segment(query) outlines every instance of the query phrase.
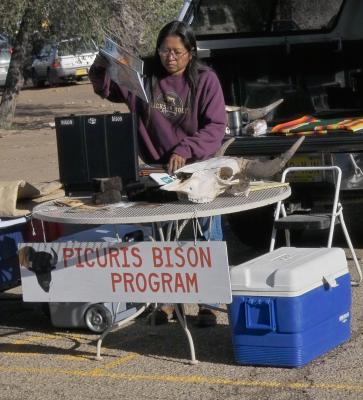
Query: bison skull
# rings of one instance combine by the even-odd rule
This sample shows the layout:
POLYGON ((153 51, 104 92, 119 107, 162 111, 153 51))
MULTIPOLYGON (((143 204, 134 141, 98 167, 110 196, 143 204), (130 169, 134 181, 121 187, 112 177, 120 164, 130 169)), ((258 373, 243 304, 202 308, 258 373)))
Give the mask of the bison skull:
POLYGON ((304 139, 302 136, 290 149, 279 157, 272 160, 265 161, 257 160, 250 160, 242 158, 222 156, 184 166, 175 172, 177 179, 171 183, 165 185, 160 188, 163 190, 177 192, 180 199, 187 199, 192 202, 197 203, 207 203, 212 201, 219 195, 225 192, 236 195, 244 193, 248 191, 250 179, 262 179, 271 177, 281 170, 285 166, 287 162, 294 154, 304 139))

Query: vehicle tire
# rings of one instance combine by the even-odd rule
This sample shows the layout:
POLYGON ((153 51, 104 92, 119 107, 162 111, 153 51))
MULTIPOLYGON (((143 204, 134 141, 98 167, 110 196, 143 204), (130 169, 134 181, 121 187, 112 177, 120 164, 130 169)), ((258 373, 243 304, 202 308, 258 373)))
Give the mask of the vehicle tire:
POLYGON ((38 75, 35 71, 36 70, 32 70, 32 82, 34 87, 44 87, 45 81, 45 80, 40 79, 38 75))
POLYGON ((91 331, 97 333, 101 333, 105 331, 112 323, 112 316, 110 311, 102 304, 92 304, 86 311, 84 317, 87 328, 91 331))
POLYGON ((55 87, 56 85, 56 80, 55 82, 54 76, 50 70, 48 70, 47 73, 47 82, 50 87, 55 87))

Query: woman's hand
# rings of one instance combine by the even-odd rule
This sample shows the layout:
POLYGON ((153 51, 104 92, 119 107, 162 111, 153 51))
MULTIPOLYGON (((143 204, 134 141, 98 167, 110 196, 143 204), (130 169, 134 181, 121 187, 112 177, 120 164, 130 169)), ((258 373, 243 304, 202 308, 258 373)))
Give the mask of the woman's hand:
POLYGON ((107 59, 103 56, 99 54, 98 53, 92 65, 93 66, 96 68, 101 68, 106 69, 108 67, 109 63, 107 59))
POLYGON ((172 154, 169 160, 168 167, 168 173, 171 174, 175 172, 178 169, 182 167, 186 164, 186 159, 176 154, 172 154))
POLYGON ((105 98, 105 94, 104 83, 106 69, 109 64, 108 60, 104 56, 97 54, 93 63, 90 68, 88 76, 93 86, 94 92, 103 98, 105 98))

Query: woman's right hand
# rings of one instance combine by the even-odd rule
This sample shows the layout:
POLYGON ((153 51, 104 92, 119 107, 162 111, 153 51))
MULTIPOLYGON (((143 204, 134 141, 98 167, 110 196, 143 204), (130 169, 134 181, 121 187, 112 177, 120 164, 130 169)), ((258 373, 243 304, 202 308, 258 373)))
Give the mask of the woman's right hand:
POLYGON ((93 86, 94 92, 99 95, 103 98, 105 97, 104 90, 104 84, 105 74, 107 67, 109 63, 107 59, 103 56, 99 54, 98 54, 95 59, 89 71, 88 75, 91 82, 93 86))
POLYGON ((109 63, 107 59, 103 56, 101 54, 97 54, 97 55, 92 65, 93 67, 102 69, 106 69, 108 67, 109 63))
POLYGON ((170 158, 169 160, 168 167, 168 172, 169 174, 173 174, 176 170, 183 167, 186 163, 186 159, 181 156, 177 154, 173 153, 170 158))

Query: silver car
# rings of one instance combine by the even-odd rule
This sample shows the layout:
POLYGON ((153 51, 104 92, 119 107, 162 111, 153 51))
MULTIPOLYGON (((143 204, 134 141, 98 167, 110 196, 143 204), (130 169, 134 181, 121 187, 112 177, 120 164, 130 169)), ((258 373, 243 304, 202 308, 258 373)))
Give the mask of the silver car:
POLYGON ((6 79, 10 62, 11 54, 11 49, 7 47, 4 47, 0 48, 0 87, 4 86, 5 84, 6 79))
POLYGON ((38 57, 33 61, 31 73, 34 86, 43 86, 46 82, 51 86, 58 83, 75 80, 79 80, 88 75, 88 71, 94 60, 98 51, 97 47, 93 42, 87 43, 79 39, 63 40, 54 44, 46 44, 41 51, 38 57))

